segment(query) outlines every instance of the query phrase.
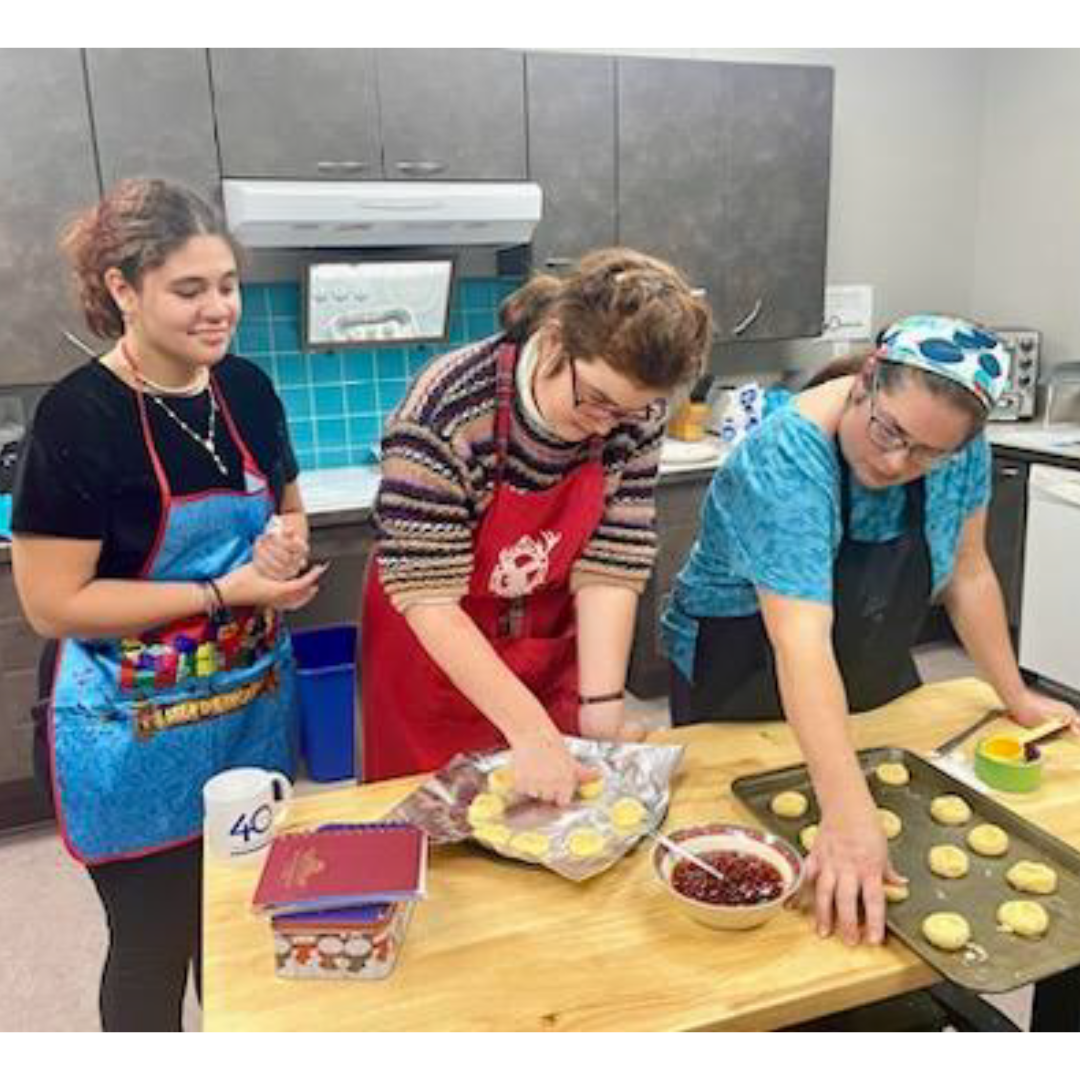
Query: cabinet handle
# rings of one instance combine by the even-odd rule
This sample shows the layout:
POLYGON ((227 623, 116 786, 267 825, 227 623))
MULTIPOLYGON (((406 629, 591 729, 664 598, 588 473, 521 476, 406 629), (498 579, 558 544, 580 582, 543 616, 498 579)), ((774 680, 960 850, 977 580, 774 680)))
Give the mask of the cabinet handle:
POLYGON ((434 175, 445 171, 448 166, 444 163, 436 161, 399 161, 394 164, 397 170, 408 174, 423 175, 434 175))
POLYGON ((545 267, 552 269, 560 269, 567 268, 573 265, 574 260, 568 257, 560 257, 556 256, 545 259, 544 263, 545 267))
POLYGON ((763 308, 763 298, 759 298, 749 313, 732 328, 732 336, 737 337, 744 333, 758 318, 763 308))
POLYGON ((316 165, 317 171, 325 173, 356 172, 365 171, 372 167, 370 163, 362 161, 319 161, 316 165))
POLYGON ((69 331, 63 329, 62 335, 72 344, 89 357, 93 358, 97 357, 97 353, 69 331))
POLYGON ((1021 469, 1016 466, 999 466, 997 470, 998 475, 1004 478, 1018 478, 1021 474, 1021 469))

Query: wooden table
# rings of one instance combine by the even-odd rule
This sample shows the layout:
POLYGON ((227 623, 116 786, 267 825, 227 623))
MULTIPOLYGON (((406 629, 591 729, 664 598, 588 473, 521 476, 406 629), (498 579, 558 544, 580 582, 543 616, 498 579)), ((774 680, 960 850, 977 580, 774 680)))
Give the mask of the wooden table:
MULTIPOLYGON (((742 933, 702 928, 676 911, 655 881, 646 843, 598 878, 576 885, 544 870, 491 857, 466 844, 433 849, 428 878, 429 896, 417 906, 397 969, 386 981, 317 981, 276 978, 268 921, 250 913, 249 902, 262 864, 260 855, 240 866, 205 860, 204 1026, 206 1030, 611 1030, 775 1029, 929 985, 938 975, 891 935, 884 947, 848 947, 834 938, 818 939, 808 914, 786 911, 763 927, 742 933)), ((800 761, 791 730, 783 723, 701 725, 656 734, 652 741, 685 744, 687 750, 673 782, 668 827, 698 822, 751 820, 729 792, 734 778, 800 761)), ((888 744, 926 752, 998 702, 990 688, 973 678, 924 687, 851 723, 852 736, 859 749, 888 744)), ((1038 794, 999 797, 1004 804, 1080 848, 1080 744, 1064 738, 1045 747, 1046 779, 1038 794)), ((298 799, 292 815, 295 823, 377 819, 417 786, 415 777, 298 799)))

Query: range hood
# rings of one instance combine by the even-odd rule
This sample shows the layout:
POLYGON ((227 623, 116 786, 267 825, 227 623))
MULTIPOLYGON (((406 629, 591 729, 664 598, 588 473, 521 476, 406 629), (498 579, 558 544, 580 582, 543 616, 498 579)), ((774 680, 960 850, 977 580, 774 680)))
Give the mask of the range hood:
POLYGON ((379 182, 254 180, 225 179, 223 185, 225 214, 229 227, 238 240, 251 248, 299 248, 435 246, 510 246, 528 243, 541 216, 542 194, 538 184, 526 182, 379 182))

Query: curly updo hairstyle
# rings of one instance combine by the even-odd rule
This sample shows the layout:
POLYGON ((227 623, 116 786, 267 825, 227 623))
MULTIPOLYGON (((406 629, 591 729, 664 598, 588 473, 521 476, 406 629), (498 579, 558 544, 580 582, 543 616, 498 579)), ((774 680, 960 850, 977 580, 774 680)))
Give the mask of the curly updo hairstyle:
POLYGON ((215 208, 190 190, 161 179, 138 179, 122 179, 97 205, 84 211, 67 226, 59 244, 71 263, 85 320, 92 333, 107 339, 117 339, 125 333, 122 315, 103 280, 107 270, 116 267, 133 287, 138 288, 143 274, 164 264, 169 257, 195 236, 218 236, 227 242, 239 260, 240 251, 215 208))
POLYGON ((538 273, 502 303, 499 319, 508 339, 520 344, 550 321, 558 325, 562 348, 559 367, 570 358, 600 358, 640 387, 668 392, 700 376, 712 342, 712 314, 707 303, 678 270, 663 261, 628 248, 608 248, 586 254, 566 277, 538 273))

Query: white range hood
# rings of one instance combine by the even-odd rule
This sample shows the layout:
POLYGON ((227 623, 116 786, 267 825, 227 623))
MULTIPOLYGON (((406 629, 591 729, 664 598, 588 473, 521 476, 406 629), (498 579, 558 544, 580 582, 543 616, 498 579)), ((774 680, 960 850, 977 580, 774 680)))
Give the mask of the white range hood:
POLYGON ((252 248, 298 248, 498 245, 509 246, 528 243, 541 216, 542 194, 538 184, 527 182, 379 182, 254 180, 225 179, 223 183, 225 214, 230 229, 240 242, 252 248))

